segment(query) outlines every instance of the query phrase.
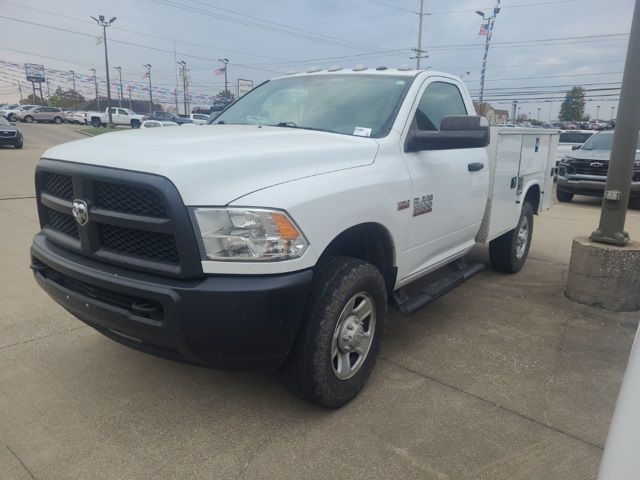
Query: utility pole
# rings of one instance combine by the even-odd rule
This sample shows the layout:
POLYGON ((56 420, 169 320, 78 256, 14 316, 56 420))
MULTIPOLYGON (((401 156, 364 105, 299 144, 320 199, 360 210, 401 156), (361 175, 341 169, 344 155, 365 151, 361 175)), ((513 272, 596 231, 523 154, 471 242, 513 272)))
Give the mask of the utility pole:
MULTIPOLYGON (((100 105, 98 89, 98 84, 97 80, 96 69, 95 68, 91 68, 88 70, 92 71, 95 87, 95 91, 97 106, 97 110, 100 111, 100 105)), ((74 89, 75 91, 75 86, 74 89)))
POLYGON ((98 19, 91 17, 92 19, 96 21, 99 26, 102 26, 103 30, 103 36, 105 55, 105 68, 106 72, 107 92, 107 105, 108 119, 110 128, 114 128, 112 117, 111 102, 110 85, 110 81, 108 59, 107 37, 106 32, 106 27, 110 26, 118 18, 112 17, 109 21, 105 21, 104 15, 99 15, 98 19))
POLYGON ((614 116, 615 106, 612 106, 611 109, 611 116, 610 121, 613 121, 614 120, 614 116))
POLYGON ((123 97, 123 92, 122 73, 122 69, 119 65, 113 68, 119 71, 119 92, 120 96, 119 101, 119 107, 123 108, 122 107, 123 97))
POLYGON ((537 119, 539 122, 540 118, 540 113, 541 109, 539 106, 537 109, 537 119))
POLYGON ((596 116, 595 120, 598 121, 599 117, 600 105, 598 105, 596 106, 597 110, 596 112, 596 116))
POLYGON ((511 114, 512 122, 514 125, 517 123, 516 111, 518 103, 517 99, 512 102, 512 110, 511 114))
POLYGON ((224 59, 217 59, 220 61, 224 63, 225 84, 225 92, 228 92, 228 80, 227 82, 228 74, 228 66, 229 60, 226 58, 222 58, 224 59))
POLYGON ((188 116, 187 109, 187 89, 186 84, 187 86, 186 80, 187 76, 186 71, 186 62, 181 60, 181 61, 176 62, 181 66, 181 73, 183 81, 183 92, 184 110, 184 114, 188 116))
POLYGON ((637 87, 640 83, 640 0, 636 0, 632 22, 618 108, 618 117, 614 131, 613 144, 603 198, 601 215, 598 229, 591 234, 591 241, 617 245, 626 245, 629 241, 629 235, 624 229, 629 198, 631 179, 632 179, 640 126, 640 97, 636 93, 637 87))
MULTIPOLYGON (((178 81, 179 73, 178 75, 178 70, 176 67, 175 72, 175 85, 174 96, 175 102, 176 114, 179 114, 178 97, 178 81)), ((173 43, 174 49, 174 61, 176 64, 178 63, 177 58, 176 46, 176 42, 174 39, 173 43)))
POLYGON ((23 101, 23 96, 22 91, 21 84, 18 80, 17 83, 19 91, 20 96, 20 100, 23 101))
POLYGON ((423 22, 423 18, 426 14, 424 12, 424 0, 420 0, 420 11, 418 14, 419 18, 418 25, 418 40, 417 47, 412 49, 413 52, 415 52, 416 56, 411 58, 416 58, 416 69, 420 70, 421 66, 421 58, 428 58, 428 55, 426 55, 426 50, 422 50, 422 40, 423 22))
POLYGON ((77 110, 77 96, 75 80, 75 72, 76 71, 72 70, 70 72, 72 75, 73 94, 74 100, 74 110, 78 111, 77 110))
POLYGON ((151 71, 151 64, 144 64, 146 65, 142 65, 147 69, 147 73, 146 76, 148 77, 149 87, 149 115, 151 116, 153 113, 153 99, 152 92, 151 71))
POLYGON ((486 38, 485 44, 485 48, 482 62, 479 101, 480 114, 482 114, 482 107, 484 96, 484 89, 486 69, 487 58, 494 25, 497 15, 500 11, 500 0, 497 0, 497 3, 491 15, 487 17, 483 11, 478 10, 475 13, 481 16, 487 23, 482 26, 482 31, 486 38))
POLYGON ((129 85, 128 88, 128 93, 129 109, 133 110, 132 109, 131 89, 131 85, 129 85))

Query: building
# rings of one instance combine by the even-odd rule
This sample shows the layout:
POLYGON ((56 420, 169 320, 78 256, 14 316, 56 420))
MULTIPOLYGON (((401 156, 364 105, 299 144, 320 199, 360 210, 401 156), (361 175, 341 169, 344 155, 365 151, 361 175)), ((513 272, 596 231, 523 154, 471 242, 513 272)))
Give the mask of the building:
POLYGON ((481 108, 477 102, 474 102, 474 106, 477 114, 486 117, 490 124, 501 124, 508 123, 509 119, 509 114, 508 110, 494 109, 488 102, 483 102, 481 108))

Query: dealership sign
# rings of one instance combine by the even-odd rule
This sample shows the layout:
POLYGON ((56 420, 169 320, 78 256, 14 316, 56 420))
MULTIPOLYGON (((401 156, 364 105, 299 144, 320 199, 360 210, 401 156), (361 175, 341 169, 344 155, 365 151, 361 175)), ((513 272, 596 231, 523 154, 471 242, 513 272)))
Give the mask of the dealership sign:
POLYGON ((237 84, 237 97, 240 98, 251 90, 253 89, 253 81, 250 80, 238 79, 237 84))
POLYGON ((45 70, 43 65, 37 64, 25 64, 26 77, 27 81, 32 82, 41 83, 45 82, 45 70))

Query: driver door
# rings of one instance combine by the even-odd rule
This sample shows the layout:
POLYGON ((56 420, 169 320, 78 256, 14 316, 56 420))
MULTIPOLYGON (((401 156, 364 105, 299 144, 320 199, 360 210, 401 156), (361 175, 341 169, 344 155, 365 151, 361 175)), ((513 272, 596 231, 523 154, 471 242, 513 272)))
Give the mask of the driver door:
MULTIPOLYGON (((411 177, 411 201, 412 217, 410 223, 406 270, 410 277, 416 277, 449 261, 472 247, 483 216, 486 202, 489 178, 487 154, 485 148, 471 148, 412 152, 405 152, 404 159, 411 177), (477 163, 483 164, 480 170, 469 171, 477 167, 477 163)), ((452 79, 432 77, 425 81, 418 96, 419 100, 413 108, 409 133, 413 129, 428 131, 438 131, 442 118, 454 115, 476 115, 472 105, 465 103, 458 84, 452 79)))

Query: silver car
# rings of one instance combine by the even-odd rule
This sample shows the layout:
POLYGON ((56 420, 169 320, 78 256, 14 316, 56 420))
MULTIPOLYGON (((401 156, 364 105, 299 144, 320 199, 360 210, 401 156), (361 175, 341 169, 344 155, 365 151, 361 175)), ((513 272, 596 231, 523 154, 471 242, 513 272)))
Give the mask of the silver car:
POLYGON ((55 107, 38 107, 33 109, 25 111, 21 111, 17 116, 18 119, 27 123, 38 122, 46 122, 60 124, 64 121, 65 115, 62 109, 55 107))

